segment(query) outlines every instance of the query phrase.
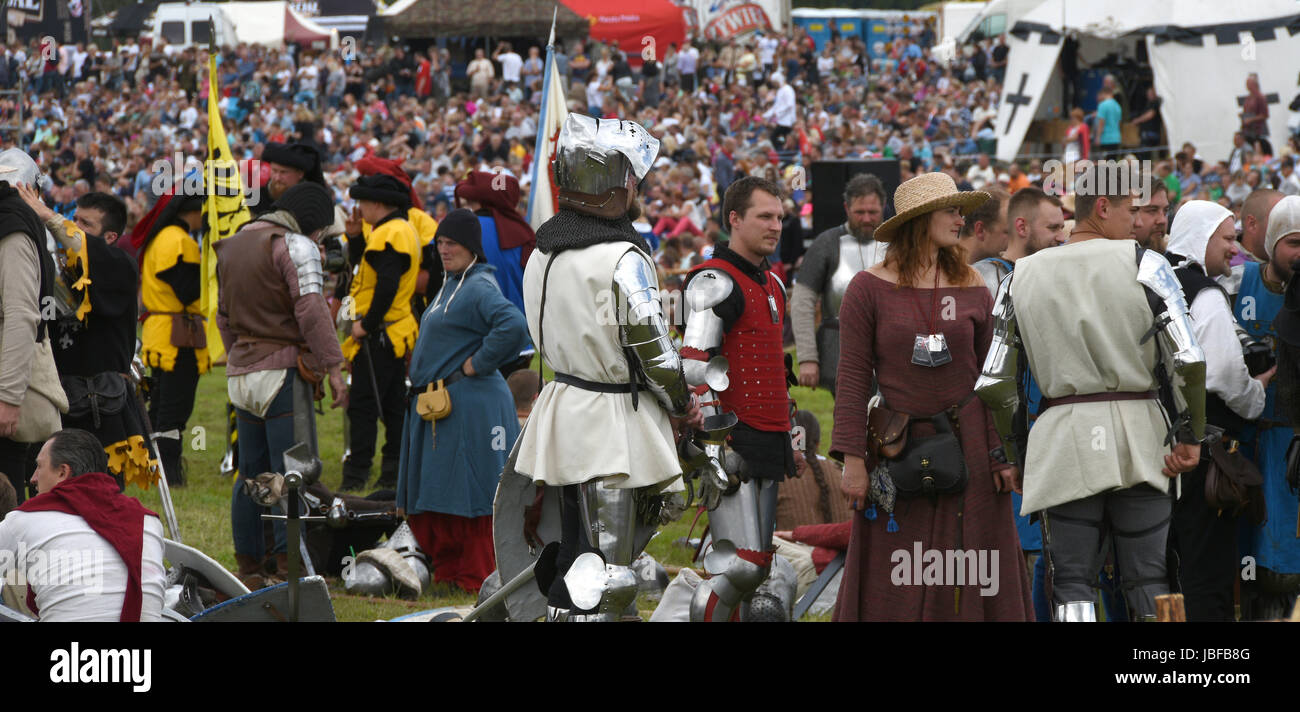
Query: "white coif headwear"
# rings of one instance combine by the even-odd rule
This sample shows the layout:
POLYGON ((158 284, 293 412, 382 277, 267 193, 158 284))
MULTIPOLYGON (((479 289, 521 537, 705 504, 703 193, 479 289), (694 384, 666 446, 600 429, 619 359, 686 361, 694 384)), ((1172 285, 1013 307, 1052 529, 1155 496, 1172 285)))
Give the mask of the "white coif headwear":
POLYGON ((1278 201, 1268 214, 1268 223, 1265 241, 1265 249, 1267 254, 1271 260, 1276 243, 1286 236, 1300 231, 1300 196, 1287 196, 1278 201))
POLYGON ((1202 200, 1192 200, 1180 207, 1174 217, 1170 233, 1170 238, 1166 251, 1186 258, 1184 263, 1195 263, 1204 266, 1206 250, 1210 239, 1225 219, 1233 219, 1232 211, 1216 203, 1202 200))

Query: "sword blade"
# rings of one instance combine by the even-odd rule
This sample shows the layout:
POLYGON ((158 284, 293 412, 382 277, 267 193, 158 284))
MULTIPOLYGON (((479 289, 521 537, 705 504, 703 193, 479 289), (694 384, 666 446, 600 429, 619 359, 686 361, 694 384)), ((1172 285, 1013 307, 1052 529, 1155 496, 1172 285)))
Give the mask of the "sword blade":
POLYGON ((503 602, 512 594, 534 579, 536 560, 500 589, 482 602, 463 618, 461 622, 474 622, 482 613, 503 602))

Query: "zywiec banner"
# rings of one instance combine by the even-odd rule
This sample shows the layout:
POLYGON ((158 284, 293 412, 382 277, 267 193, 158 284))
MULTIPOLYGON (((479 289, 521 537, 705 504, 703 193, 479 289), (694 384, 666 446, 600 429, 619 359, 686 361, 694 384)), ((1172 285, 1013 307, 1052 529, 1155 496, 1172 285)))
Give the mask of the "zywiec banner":
POLYGON ((33 39, 49 36, 58 44, 86 43, 88 39, 86 6, 84 0, 5 0, 3 13, 0 18, 1 33, 6 44, 26 43, 33 39))
POLYGON ((779 0, 696 0, 696 10, 704 39, 724 41, 756 31, 779 31, 781 27, 779 0))

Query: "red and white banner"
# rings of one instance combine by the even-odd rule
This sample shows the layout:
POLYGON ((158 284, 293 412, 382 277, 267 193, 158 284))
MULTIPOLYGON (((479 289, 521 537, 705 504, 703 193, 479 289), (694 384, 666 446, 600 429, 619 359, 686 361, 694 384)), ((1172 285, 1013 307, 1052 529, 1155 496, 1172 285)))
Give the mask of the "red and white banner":
POLYGON ((780 0, 693 0, 699 28, 696 33, 709 40, 726 40, 757 31, 779 31, 783 28, 780 11, 780 0))

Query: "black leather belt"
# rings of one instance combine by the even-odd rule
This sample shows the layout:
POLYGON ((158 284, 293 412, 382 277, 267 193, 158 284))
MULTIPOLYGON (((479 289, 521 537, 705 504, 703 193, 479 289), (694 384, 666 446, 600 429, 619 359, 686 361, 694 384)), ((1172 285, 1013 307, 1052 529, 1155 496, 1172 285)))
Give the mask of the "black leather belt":
POLYGON ((568 374, 556 372, 553 379, 557 382, 596 392, 609 393, 631 393, 633 388, 631 383, 606 383, 590 381, 568 374))
POLYGON ((636 384, 631 382, 621 383, 607 383, 591 381, 565 373, 556 372, 553 377, 554 381, 577 387, 589 391, 604 393, 632 393, 634 411, 638 405, 638 389, 636 384))

